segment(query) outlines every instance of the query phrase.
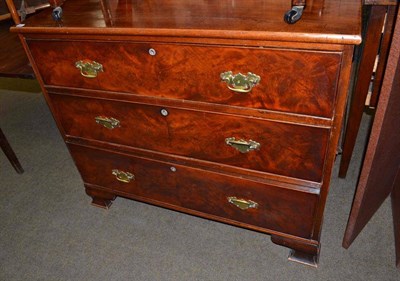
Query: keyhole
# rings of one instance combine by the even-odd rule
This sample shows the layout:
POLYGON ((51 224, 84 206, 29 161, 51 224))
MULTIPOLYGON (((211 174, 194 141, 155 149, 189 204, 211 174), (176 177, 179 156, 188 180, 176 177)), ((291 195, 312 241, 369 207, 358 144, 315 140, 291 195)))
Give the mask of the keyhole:
POLYGON ((162 116, 166 117, 166 115, 167 117, 169 113, 168 112, 166 109, 161 109, 161 111, 160 111, 162 116))

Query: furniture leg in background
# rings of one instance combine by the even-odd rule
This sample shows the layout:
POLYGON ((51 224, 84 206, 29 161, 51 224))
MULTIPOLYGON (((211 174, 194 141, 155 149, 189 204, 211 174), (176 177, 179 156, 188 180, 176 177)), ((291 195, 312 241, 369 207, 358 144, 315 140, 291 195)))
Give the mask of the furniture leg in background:
POLYGON ((396 256, 396 264, 400 269, 400 165, 397 172, 397 175, 393 185, 393 189, 391 193, 392 206, 392 210, 394 227, 395 242, 396 256))
MULTIPOLYGON (((30 13, 48 6, 44 1, 36 1, 32 1, 36 6, 21 5, 19 12, 19 14, 15 13, 10 13, 6 7, 5 2, 1 2, 0 9, 0 77, 19 78, 24 78, 33 79, 35 78, 34 74, 17 34, 11 33, 10 34, 9 29, 12 25, 20 23, 20 16, 25 17, 26 13, 30 13)), ((0 128, 0 142, 1 148, 9 160, 12 165, 18 173, 23 173, 24 171, 12 148, 9 143, 4 134, 0 128)))
POLYGON ((24 171, 12 148, 8 142, 3 132, 0 127, 0 146, 3 151, 16 171, 17 173, 22 174, 24 171))
MULTIPOLYGON (((0 77, 34 78, 33 71, 31 67, 17 35, 9 33, 9 28, 12 24, 11 20, 8 20, 0 22, 0 77)), ((0 142, 1 148, 16 171, 20 174, 24 172, 22 167, 13 150, 1 129, 0 130, 0 142)))

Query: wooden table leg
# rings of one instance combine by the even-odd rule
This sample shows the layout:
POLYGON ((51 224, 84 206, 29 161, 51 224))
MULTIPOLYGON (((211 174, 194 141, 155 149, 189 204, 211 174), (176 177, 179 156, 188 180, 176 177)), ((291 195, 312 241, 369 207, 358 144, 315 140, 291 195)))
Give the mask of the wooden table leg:
POLYGON ((360 125, 365 106, 365 101, 367 96, 376 56, 378 52, 381 34, 387 8, 386 6, 372 6, 368 22, 364 48, 362 52, 358 73, 354 90, 352 97, 344 139, 342 156, 340 165, 339 176, 343 178, 346 177, 347 172, 352 155, 360 125))
POLYGON ((0 127, 0 144, 1 148, 12 165, 16 171, 17 173, 22 174, 24 171, 12 148, 11 147, 2 131, 0 127))
POLYGON ((393 221, 394 227, 395 245, 396 259, 396 264, 399 269, 400 267, 400 166, 399 166, 396 178, 394 182, 393 189, 391 194, 392 208, 393 221))

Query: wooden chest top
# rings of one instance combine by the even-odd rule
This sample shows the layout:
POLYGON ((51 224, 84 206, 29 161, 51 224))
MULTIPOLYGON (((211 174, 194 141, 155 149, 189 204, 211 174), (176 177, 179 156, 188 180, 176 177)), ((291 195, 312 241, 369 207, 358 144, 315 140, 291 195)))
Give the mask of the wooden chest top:
POLYGON ((284 22, 283 16, 291 7, 291 0, 221 0, 217 1, 203 0, 152 0, 146 1, 122 0, 93 0, 89 1, 69 0, 63 4, 63 14, 62 29, 52 18, 50 13, 43 12, 25 21, 25 27, 19 32, 36 33, 47 33, 116 35, 192 37, 280 41, 312 42, 342 44, 358 44, 361 40, 361 27, 360 23, 361 1, 349 0, 309 0, 301 20, 292 26, 284 22))

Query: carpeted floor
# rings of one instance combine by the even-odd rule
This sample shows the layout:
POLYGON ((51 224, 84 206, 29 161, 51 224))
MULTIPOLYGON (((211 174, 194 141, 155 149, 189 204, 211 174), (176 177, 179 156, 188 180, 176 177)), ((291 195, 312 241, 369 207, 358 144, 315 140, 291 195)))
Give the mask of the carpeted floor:
MULTIPOLYGON (((326 209, 319 268, 315 269, 287 261, 288 250, 272 243, 269 236, 117 197, 109 211, 90 206, 90 197, 85 194, 83 185, 41 94, 16 92, 0 90, 0 125, 18 156, 25 170, 25 174, 17 175, 1 152, 0 157, 0 281, 41 280, 147 280, 152 281, 185 280, 275 280, 347 280, 400 280, 400 273, 395 267, 393 233, 389 200, 384 204, 349 250, 342 249, 341 244, 356 184, 362 152, 364 139, 359 140, 347 180, 338 179, 336 166, 326 209)), ((362 128, 364 136, 368 123, 367 116, 362 128)))

